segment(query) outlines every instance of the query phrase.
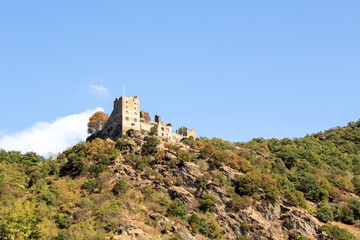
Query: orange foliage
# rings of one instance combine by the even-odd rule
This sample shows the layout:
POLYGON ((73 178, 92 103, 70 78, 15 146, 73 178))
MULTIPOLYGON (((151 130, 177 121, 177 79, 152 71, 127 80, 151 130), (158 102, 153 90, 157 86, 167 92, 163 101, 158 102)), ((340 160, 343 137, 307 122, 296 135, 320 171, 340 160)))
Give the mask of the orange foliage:
POLYGON ((87 125, 88 127, 88 133, 92 134, 99 131, 103 128, 109 117, 108 114, 107 114, 103 112, 99 111, 97 112, 96 112, 91 116, 87 125))

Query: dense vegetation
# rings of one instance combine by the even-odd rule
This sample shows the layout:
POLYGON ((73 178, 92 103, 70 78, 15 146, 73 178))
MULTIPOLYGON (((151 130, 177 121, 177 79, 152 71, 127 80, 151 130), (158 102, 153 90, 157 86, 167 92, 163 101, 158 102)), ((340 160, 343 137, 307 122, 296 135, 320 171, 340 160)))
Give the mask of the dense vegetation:
MULTIPOLYGON (((45 159, 33 153, 22 154, 18 152, 0 150, 0 239, 104 239, 113 237, 125 230, 129 216, 139 219, 154 229, 158 228, 157 219, 149 217, 148 211, 155 212, 188 226, 194 234, 198 234, 211 239, 221 239, 225 233, 215 217, 217 200, 209 190, 212 184, 224 189, 231 198, 226 206, 235 212, 250 207, 258 200, 270 205, 275 205, 282 201, 290 205, 306 209, 314 214, 324 225, 323 230, 335 239, 353 239, 352 235, 345 230, 331 225, 332 220, 360 228, 360 121, 350 123, 345 127, 340 127, 297 139, 266 139, 258 138, 246 143, 232 143, 216 138, 184 139, 185 146, 166 143, 162 144, 154 134, 138 137, 136 132, 130 131, 128 136, 119 139, 115 142, 96 139, 91 142, 82 142, 58 155, 55 159, 45 159), (125 163, 146 176, 165 186, 181 186, 185 184, 180 175, 169 178, 163 175, 154 165, 161 162, 172 168, 179 168, 185 162, 192 162, 199 166, 202 174, 196 181, 196 186, 199 196, 196 206, 190 206, 180 198, 172 197, 165 193, 157 190, 152 185, 134 186, 134 181, 118 174, 125 163), (224 165, 241 172, 233 180, 216 170, 224 165)), ((167 239, 182 239, 171 230, 171 226, 163 225, 159 231, 167 239)), ((239 234, 238 239, 250 239, 239 234)))

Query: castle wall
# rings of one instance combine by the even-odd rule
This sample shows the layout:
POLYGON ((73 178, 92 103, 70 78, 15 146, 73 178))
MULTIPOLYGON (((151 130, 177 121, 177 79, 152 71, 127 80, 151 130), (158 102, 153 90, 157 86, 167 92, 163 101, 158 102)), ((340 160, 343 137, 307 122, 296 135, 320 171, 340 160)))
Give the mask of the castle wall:
MULTIPOLYGON (((171 124, 164 124, 161 120, 160 116, 155 115, 155 122, 151 122, 149 113, 140 110, 140 101, 138 97, 127 97, 123 96, 115 99, 114 104, 114 108, 110 116, 103 129, 99 132, 89 137, 89 139, 99 137, 105 139, 109 137, 114 140, 124 135, 129 129, 150 131, 153 126, 158 125, 158 136, 162 138, 167 141, 174 142, 179 142, 184 136, 174 133, 171 124)), ((195 137, 195 130, 193 129, 188 131, 187 137, 191 136, 195 137)))
POLYGON ((154 124, 146 122, 141 122, 140 124, 140 128, 141 130, 150 131, 151 129, 154 125, 154 124))

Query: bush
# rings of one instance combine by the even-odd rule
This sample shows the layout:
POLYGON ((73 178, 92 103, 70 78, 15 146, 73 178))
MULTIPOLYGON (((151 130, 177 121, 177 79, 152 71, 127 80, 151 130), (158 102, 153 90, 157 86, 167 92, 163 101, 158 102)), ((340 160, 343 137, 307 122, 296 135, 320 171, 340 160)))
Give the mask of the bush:
POLYGON ((82 157, 75 153, 71 153, 67 156, 67 160, 69 160, 64 164, 60 170, 60 176, 70 175, 74 177, 81 175, 83 175, 87 170, 89 163, 89 161, 85 158, 82 157))
POLYGON ((241 196, 246 195, 252 196, 256 191, 257 192, 259 185, 259 183, 250 178, 248 175, 241 175, 237 177, 235 183, 235 192, 241 196))
POLYGON ((340 228, 336 226, 330 225, 325 225, 322 230, 326 232, 334 238, 334 240, 356 240, 356 237, 350 233, 345 229, 340 228))
POLYGON ((354 214, 352 210, 346 205, 342 206, 340 206, 337 210, 336 220, 338 220, 346 224, 354 224, 354 214))
POLYGON ((328 203, 324 203, 317 211, 317 216, 321 221, 326 222, 330 222, 334 220, 334 210, 332 206, 331 207, 328 203))
POLYGON ((355 193, 358 195, 360 195, 360 176, 355 176, 352 180, 352 185, 353 183, 355 193))
POLYGON ((208 212, 214 212, 216 211, 216 207, 215 202, 216 204, 216 199, 212 196, 208 194, 205 194, 202 199, 199 201, 199 205, 198 206, 199 210, 205 213, 208 212))
POLYGON ((100 187, 98 181, 95 179, 91 179, 86 181, 82 184, 81 189, 85 190, 89 193, 91 193, 96 192, 94 191, 100 187))
POLYGON ((352 210, 354 217, 355 220, 360 220, 360 201, 355 198, 348 200, 347 206, 352 210))
POLYGON ((113 187, 112 191, 114 194, 115 195, 125 194, 130 188, 130 186, 128 182, 126 181, 128 180, 122 179, 118 179, 113 187))
POLYGON ((94 164, 89 167, 89 172, 92 177, 98 177, 101 173, 106 171, 109 168, 106 165, 102 164, 94 164))
POLYGON ((116 142, 115 147, 119 150, 123 152, 128 152, 128 151, 132 152, 134 148, 133 144, 132 144, 128 141, 122 138, 118 138, 118 140, 116 142))
POLYGON ((193 233, 203 233, 203 234, 207 232, 207 228, 205 219, 201 218, 198 214, 195 213, 194 212, 188 220, 188 222, 192 229, 193 233))
POLYGON ((168 208, 168 213, 171 217, 172 216, 183 218, 187 215, 188 210, 186 206, 181 200, 181 199, 178 198, 171 202, 168 208))
POLYGON ((191 215, 191 216, 188 220, 188 222, 192 229, 193 233, 200 233, 211 239, 222 239, 223 234, 225 233, 224 231, 217 222, 215 218, 211 215, 206 215, 203 217, 195 213, 191 215))
POLYGON ((328 199, 329 193, 322 187, 317 179, 311 174, 306 173, 302 173, 299 177, 298 175, 297 184, 297 189, 300 191, 304 192, 304 196, 308 199, 312 201, 319 202, 328 199))
POLYGON ((278 190, 277 186, 267 186, 266 188, 265 186, 264 192, 265 190, 265 195, 266 199, 270 200, 270 202, 274 204, 278 199, 280 195, 279 188, 278 190))
POLYGON ((7 224, 0 218, 0 239, 11 239, 11 232, 7 224))
POLYGON ((176 156, 177 156, 179 160, 186 162, 192 161, 193 157, 189 152, 182 150, 178 150, 176 154, 176 156))
POLYGON ((72 221, 69 215, 61 213, 59 213, 55 218, 55 222, 59 227, 59 228, 63 229, 66 228, 66 229, 70 227, 72 223, 72 221))
POLYGON ((244 196, 240 196, 236 194, 232 194, 231 197, 230 206, 234 211, 238 211, 242 209, 244 209, 253 205, 254 200, 250 197, 245 195, 244 196))

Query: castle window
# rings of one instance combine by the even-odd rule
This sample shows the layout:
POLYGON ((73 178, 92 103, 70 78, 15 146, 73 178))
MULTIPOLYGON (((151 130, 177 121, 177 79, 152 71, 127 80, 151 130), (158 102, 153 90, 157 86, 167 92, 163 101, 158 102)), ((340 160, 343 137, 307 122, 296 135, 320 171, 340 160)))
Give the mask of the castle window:
POLYGON ((129 117, 127 117, 124 119, 128 121, 129 119, 129 117))
POLYGON ((126 110, 125 113, 129 114, 128 113, 130 112, 126 110))
POLYGON ((137 122, 137 119, 135 117, 134 122, 137 122))
POLYGON ((164 131, 164 127, 162 127, 161 130, 164 131))
POLYGON ((137 115, 137 112, 134 112, 134 115, 137 115))
POLYGON ((128 106, 125 107, 128 108, 128 106))
POLYGON ((135 123, 131 123, 131 126, 135 126, 135 123))

